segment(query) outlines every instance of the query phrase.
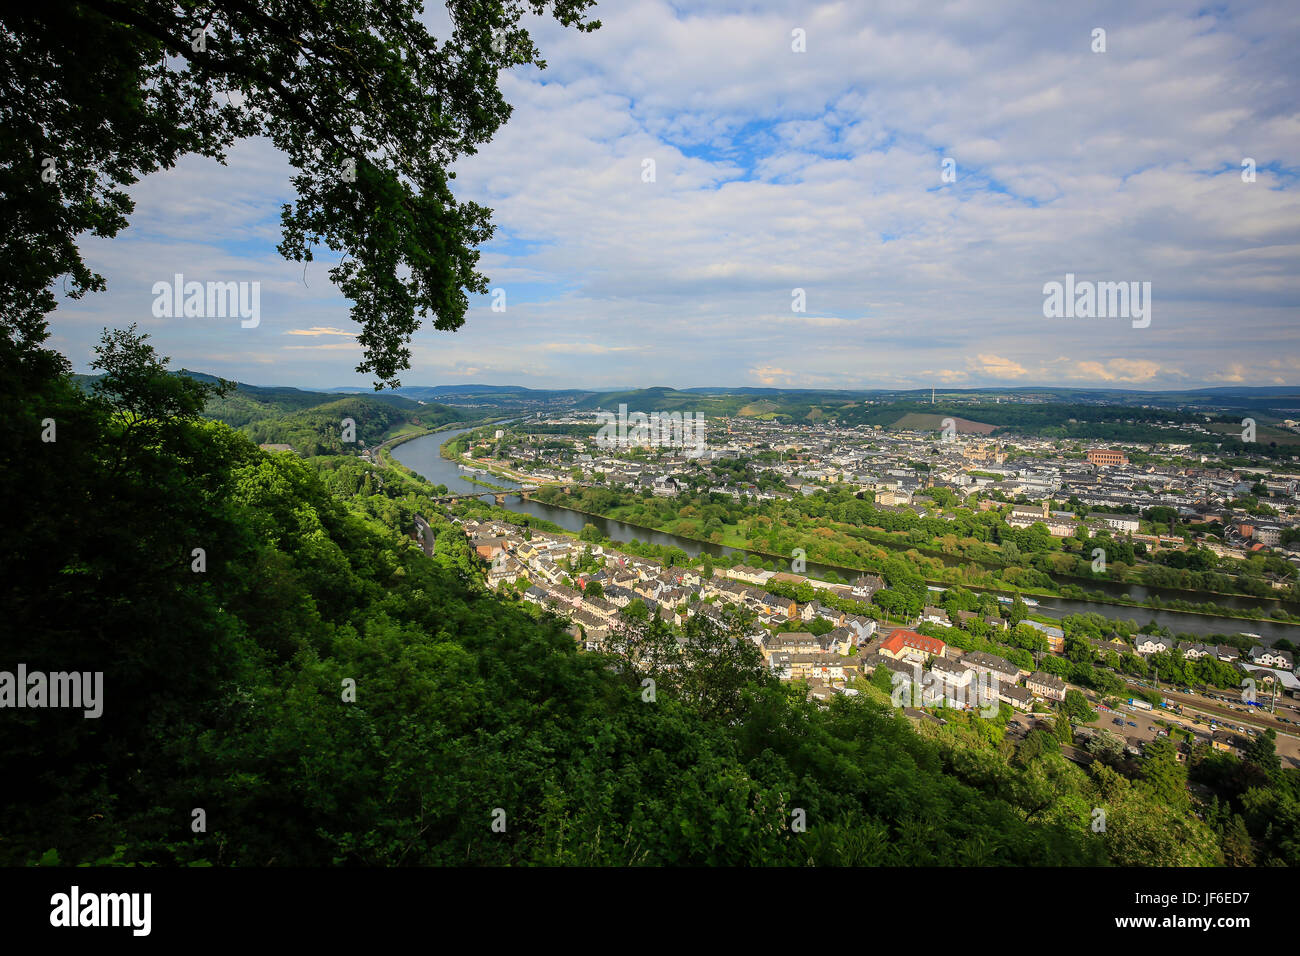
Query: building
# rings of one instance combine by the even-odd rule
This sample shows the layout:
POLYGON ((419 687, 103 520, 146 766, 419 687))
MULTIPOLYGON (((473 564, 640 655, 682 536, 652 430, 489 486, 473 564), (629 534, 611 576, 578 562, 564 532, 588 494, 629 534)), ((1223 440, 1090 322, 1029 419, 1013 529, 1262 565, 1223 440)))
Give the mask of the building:
POLYGON ((869 601, 873 595, 884 587, 883 579, 875 575, 862 575, 853 582, 851 594, 854 598, 865 601, 869 601))
POLYGON ((927 606, 923 609, 922 616, 922 620, 929 623, 946 626, 950 625, 950 620, 947 614, 943 609, 931 606, 927 606))
POLYGON ((1018 682, 1022 672, 1019 667, 1003 658, 983 652, 973 652, 964 655, 961 659, 962 663, 969 668, 981 673, 985 673, 997 679, 1000 685, 1005 684, 1013 685, 1018 682))
POLYGON ((1097 513, 1089 514, 1089 520, 1111 529, 1123 532, 1136 532, 1139 527, 1139 520, 1136 515, 1097 513))
POLYGON ((999 700, 1007 703, 1017 710, 1027 711, 1031 709, 1034 701, 1034 693, 1030 689, 1012 684, 1005 684, 998 682, 997 687, 999 700))
POLYGON ((1039 632, 1046 640, 1049 650, 1053 653, 1064 653, 1064 630, 1058 627, 1031 620, 1024 620, 1023 624, 1039 632))
POLYGON ((906 657, 925 658, 930 656, 942 658, 946 656, 946 643, 939 639, 926 636, 904 628, 895 628, 882 643, 879 649, 880 654, 896 660, 906 657))
POLYGON ((1157 637, 1146 636, 1137 639, 1136 653, 1143 656, 1166 652, 1171 650, 1173 646, 1173 642, 1157 637))
POLYGON ((1052 700, 1061 701, 1065 700, 1066 684, 1062 679, 1040 671, 1031 674, 1026 681, 1026 686, 1035 696, 1052 700))
POLYGON ((1013 505, 1007 519, 1007 523, 1016 526, 1028 526, 1036 522, 1046 521, 1049 514, 1049 503, 1045 500, 1036 505, 1013 505))
POLYGON ((1100 467, 1112 467, 1128 465, 1129 463, 1127 456, 1122 450, 1114 449, 1090 449, 1085 456, 1089 462, 1100 467))
POLYGON ((1291 653, 1283 651, 1278 651, 1261 646, 1257 646, 1250 649, 1248 656, 1253 664, 1267 667, 1292 669, 1293 665, 1291 653))

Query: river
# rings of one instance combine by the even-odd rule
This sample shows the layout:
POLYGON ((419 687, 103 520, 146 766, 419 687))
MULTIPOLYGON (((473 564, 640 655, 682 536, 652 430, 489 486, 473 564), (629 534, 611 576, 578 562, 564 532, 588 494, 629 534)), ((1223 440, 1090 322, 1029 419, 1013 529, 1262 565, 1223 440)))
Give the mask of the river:
MULTIPOLYGON (((1247 632, 1261 635, 1261 643, 1269 645, 1281 637, 1300 643, 1300 627, 1277 622, 1248 620, 1176 611, 1038 596, 1038 610, 1055 618, 1078 613, 1096 613, 1115 620, 1134 620, 1144 625, 1152 619, 1175 632, 1202 636, 1247 632)), ((736 553, 736 549, 683 537, 520 497, 509 497, 505 508, 538 517, 576 534, 587 524, 594 525, 601 534, 614 541, 638 541, 679 548, 692 557, 705 553, 716 555, 736 553)), ((436 484, 443 484, 454 494, 487 490, 465 479, 470 476, 454 462, 441 457, 440 445, 472 429, 457 429, 435 433, 397 445, 391 450, 395 459, 436 484)), ((1128 594, 1139 600, 1156 593, 1163 599, 1196 599, 1187 593, 1106 582, 1106 591, 1117 596, 1128 594)), ((805 574, 818 578, 833 570, 849 581, 862 572, 808 562, 805 574)), ((1216 596, 1216 601, 1230 607, 1255 607, 1265 602, 1236 596, 1216 596)), ((491 474, 477 477, 500 487, 519 488, 519 483, 491 474)), ((1062 579, 1095 590, 1102 589, 1092 583, 1062 579)), ((952 563, 963 563, 945 556, 952 563)))

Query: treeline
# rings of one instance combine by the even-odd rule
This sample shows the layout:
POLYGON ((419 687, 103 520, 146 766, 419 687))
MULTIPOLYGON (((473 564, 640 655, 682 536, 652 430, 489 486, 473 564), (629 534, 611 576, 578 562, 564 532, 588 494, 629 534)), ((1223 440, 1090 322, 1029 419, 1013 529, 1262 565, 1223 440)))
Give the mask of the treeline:
POLYGON ((1047 435, 1053 429, 1060 431, 1059 437, 1106 437, 1092 432, 1113 432, 1117 435, 1126 429, 1136 432, 1155 430, 1161 434, 1177 434, 1173 429, 1155 427, 1160 423, 1188 424, 1203 421, 1203 417, 1180 411, 1109 405, 1069 403, 983 402, 960 404, 901 401, 882 405, 864 405, 838 410, 834 416, 843 424, 867 424, 889 427, 907 414, 937 415, 966 419, 996 426, 1000 431, 1047 435))

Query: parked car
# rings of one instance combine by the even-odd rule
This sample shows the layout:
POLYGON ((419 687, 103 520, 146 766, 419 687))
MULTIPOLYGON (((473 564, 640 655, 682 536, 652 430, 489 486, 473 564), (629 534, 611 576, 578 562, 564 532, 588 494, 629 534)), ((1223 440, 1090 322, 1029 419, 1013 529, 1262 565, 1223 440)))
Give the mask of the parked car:
POLYGON ((1128 726, 1136 728, 1138 726, 1135 722, 1131 721, 1127 721, 1129 722, 1126 722, 1128 726))

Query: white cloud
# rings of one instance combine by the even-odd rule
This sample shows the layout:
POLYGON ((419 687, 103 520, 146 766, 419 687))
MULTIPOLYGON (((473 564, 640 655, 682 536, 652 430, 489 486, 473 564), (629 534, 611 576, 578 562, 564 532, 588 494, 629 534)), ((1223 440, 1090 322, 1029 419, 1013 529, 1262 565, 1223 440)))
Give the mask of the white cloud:
MULTIPOLYGON (((725 384, 884 386, 1070 381, 1163 386, 1195 384, 1290 349, 1300 297, 1300 212, 1292 170, 1300 143, 1292 58, 1300 24, 1288 3, 1256 3, 1223 12, 1166 0, 1136 6, 1109 0, 1079 10, 1025 0, 945 3, 941 14, 906 3, 648 3, 601 8, 602 30, 582 35, 540 20, 536 36, 550 69, 510 71, 501 80, 515 115, 493 141, 457 167, 461 194, 493 206, 499 238, 485 249, 481 267, 510 298, 504 315, 477 301, 457 334, 420 332, 408 383, 459 381, 470 375, 534 385, 725 384), (1149 329, 1121 320, 1045 320, 1041 285, 1068 272, 1099 281, 1151 281, 1155 308, 1149 329), (1107 25, 1108 53, 1090 52, 1091 28, 1107 25), (1258 182, 1240 181, 1244 155, 1260 164, 1258 182), (792 28, 807 30, 808 53, 790 52, 792 28), (808 313, 789 312, 794 287, 807 291, 808 313), (939 179, 944 156, 957 161, 957 182, 939 179), (656 182, 641 182, 642 159, 655 159, 656 182)), ((131 234, 110 243, 85 244, 110 282, 109 294, 63 305, 53 320, 58 339, 84 362, 92 328, 138 314, 138 292, 159 271, 263 279, 264 324, 274 332, 355 331, 322 262, 304 270, 275 256, 279 203, 288 199, 289 169, 267 143, 238 146, 227 169, 196 159, 141 182, 131 234)), ((248 344, 251 364, 264 345, 231 329, 156 327, 163 349, 193 368, 248 344)), ((352 342, 311 349, 276 370, 299 383, 356 382, 352 342)), ((211 370, 237 375, 238 361, 211 370)))

